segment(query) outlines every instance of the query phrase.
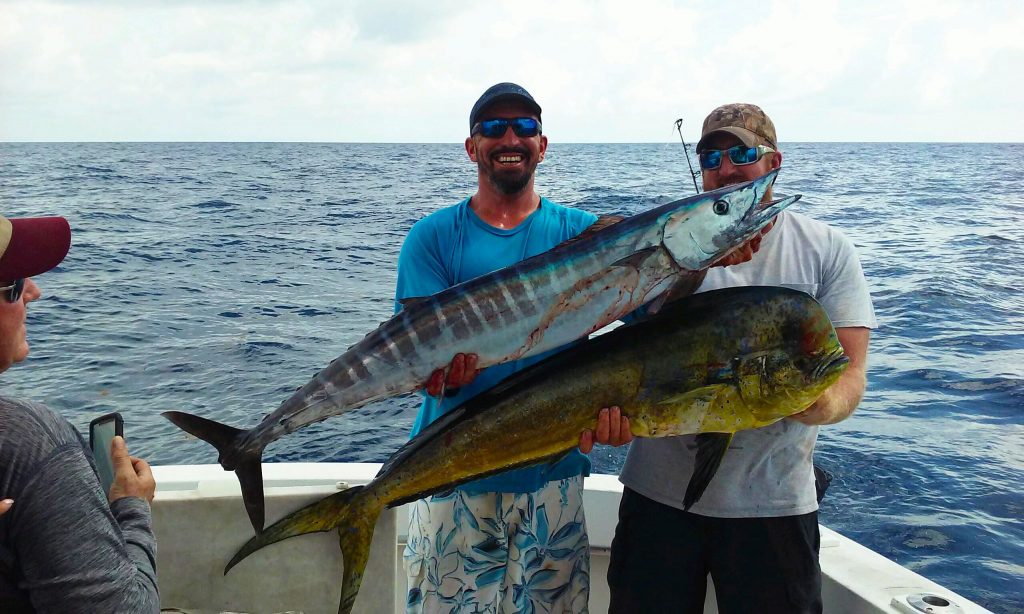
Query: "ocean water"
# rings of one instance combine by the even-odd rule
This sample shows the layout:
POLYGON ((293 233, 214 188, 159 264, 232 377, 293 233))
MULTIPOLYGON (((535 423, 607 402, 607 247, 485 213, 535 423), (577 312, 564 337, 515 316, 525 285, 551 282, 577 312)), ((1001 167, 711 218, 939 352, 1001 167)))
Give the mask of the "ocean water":
MULTIPOLYGON (((109 411, 122 412, 131 450, 156 464, 215 462, 214 449, 184 434, 158 415, 169 408, 194 412, 229 424, 251 426, 346 348, 390 316, 397 254, 406 231, 417 219, 474 191, 476 175, 460 144, 2 144, 0 148, 0 211, 9 216, 59 214, 68 217, 74 230, 72 251, 61 267, 37 279, 46 295, 29 309, 30 360, 0 375, 0 391, 45 402, 70 418, 84 433, 90 418, 109 411)), ((853 418, 821 430, 817 462, 837 476, 822 505, 822 520, 830 527, 1000 613, 1024 612, 1024 214, 1023 144, 856 144, 788 143, 776 192, 804 194, 795 209, 841 228, 859 248, 881 326, 872 336, 868 393, 853 418)), ((554 144, 538 172, 538 191, 554 200, 600 213, 635 213, 693 192, 681 144, 554 144)), ((264 458, 271 461, 382 461, 405 441, 417 404, 412 396, 377 403, 310 427, 273 444, 264 458)), ((593 454, 596 472, 617 473, 625 451, 600 448, 593 454)))

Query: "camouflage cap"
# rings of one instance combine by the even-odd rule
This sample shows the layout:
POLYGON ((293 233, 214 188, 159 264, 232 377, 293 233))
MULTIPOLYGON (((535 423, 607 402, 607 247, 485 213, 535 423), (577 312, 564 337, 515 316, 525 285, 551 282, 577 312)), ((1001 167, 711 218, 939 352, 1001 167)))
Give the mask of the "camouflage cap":
POLYGON ((703 124, 701 140, 697 143, 696 150, 701 152, 709 137, 716 133, 726 133, 734 135, 742 141, 746 146, 752 147, 762 143, 778 150, 776 132, 773 123, 760 107, 752 104, 740 103, 734 103, 721 106, 715 109, 708 115, 703 124))

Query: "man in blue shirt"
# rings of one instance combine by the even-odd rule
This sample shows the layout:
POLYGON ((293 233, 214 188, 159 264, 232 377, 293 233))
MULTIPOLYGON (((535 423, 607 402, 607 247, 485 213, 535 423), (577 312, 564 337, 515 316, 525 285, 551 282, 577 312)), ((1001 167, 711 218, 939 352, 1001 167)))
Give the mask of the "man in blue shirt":
MULTIPOLYGON (((583 477, 589 474, 590 460, 578 450, 556 463, 518 469, 466 484, 450 494, 433 496, 412 504, 405 562, 409 580, 408 609, 412 612, 456 611, 465 608, 475 611, 520 612, 531 602, 547 611, 585 611, 589 594, 589 554, 582 502, 583 477)), ((478 188, 475 195, 417 221, 404 242, 399 259, 396 302, 406 298, 432 295, 452 286, 539 254, 585 231, 598 217, 577 209, 565 207, 539 196, 534 189, 534 171, 546 154, 548 139, 542 132, 540 106, 526 90, 514 83, 500 83, 486 90, 471 110, 466 152, 478 169, 478 188)), ((446 412, 512 374, 548 356, 552 352, 476 371, 476 355, 456 355, 449 368, 433 373, 412 432, 413 436, 446 412)), ((602 410, 596 438, 617 446, 629 440, 629 426, 616 407, 602 410)), ((581 434, 581 445, 589 452, 595 434, 581 434)))

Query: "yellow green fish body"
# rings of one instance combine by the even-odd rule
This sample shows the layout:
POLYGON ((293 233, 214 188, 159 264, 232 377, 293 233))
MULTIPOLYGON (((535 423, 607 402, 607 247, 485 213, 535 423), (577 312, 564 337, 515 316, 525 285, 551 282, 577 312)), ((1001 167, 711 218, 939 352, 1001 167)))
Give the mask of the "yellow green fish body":
POLYGON ((593 428, 600 408, 618 405, 629 419, 633 436, 654 437, 703 432, 709 436, 698 444, 698 483, 691 483, 687 496, 690 505, 700 497, 735 431, 764 426, 805 409, 840 376, 847 362, 828 316, 811 296, 784 288, 747 287, 726 289, 695 295, 665 306, 658 315, 583 343, 519 373, 441 417, 394 454, 371 483, 335 495, 284 518, 245 545, 230 563, 228 569, 256 549, 291 536, 338 527, 345 561, 341 611, 346 613, 354 601, 377 515, 383 509, 451 489, 463 483, 512 468, 556 460, 576 446, 582 430, 593 428))

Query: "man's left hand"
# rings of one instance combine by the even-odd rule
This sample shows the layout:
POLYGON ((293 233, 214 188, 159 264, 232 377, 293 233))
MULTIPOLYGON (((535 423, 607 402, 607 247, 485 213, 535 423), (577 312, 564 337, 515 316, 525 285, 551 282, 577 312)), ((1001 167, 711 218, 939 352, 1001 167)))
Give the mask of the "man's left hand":
POLYGON ((580 434, 579 447, 580 451, 586 454, 591 452, 595 443, 599 443, 616 447, 632 442, 633 437, 630 429, 628 417, 622 415, 621 410, 618 406, 600 409, 596 426, 593 431, 585 430, 580 434))
POLYGON ((866 387, 866 377, 867 355, 870 333, 869 329, 861 327, 840 327, 835 329, 838 338, 850 362, 845 371, 836 382, 823 393, 809 408, 788 418, 808 425, 825 425, 840 422, 851 415, 861 400, 866 387))
POLYGON ((727 254, 711 265, 713 267, 721 267, 734 265, 749 261, 753 258, 754 254, 759 251, 762 239, 774 226, 775 220, 772 220, 756 235, 748 241, 727 254))

